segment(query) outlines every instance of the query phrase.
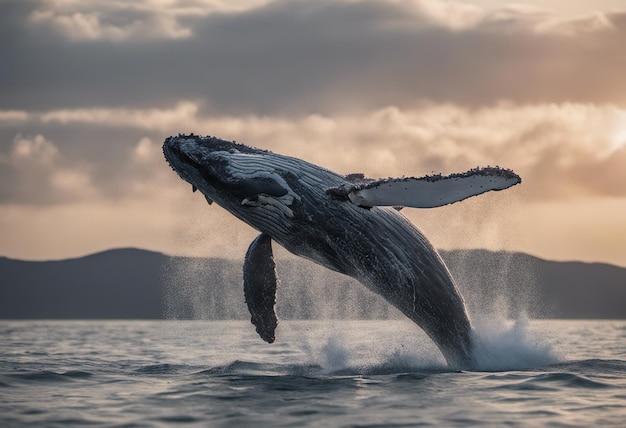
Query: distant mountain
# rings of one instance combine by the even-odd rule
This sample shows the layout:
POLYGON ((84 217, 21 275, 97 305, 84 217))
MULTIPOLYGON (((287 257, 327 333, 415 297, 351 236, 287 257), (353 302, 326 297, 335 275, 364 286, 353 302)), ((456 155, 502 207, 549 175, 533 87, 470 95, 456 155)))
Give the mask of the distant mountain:
POLYGON ((77 259, 39 262, 21 261, 0 258, 0 275, 3 284, 0 288, 0 318, 6 318, 143 318, 152 319, 162 317, 161 267, 167 258, 161 254, 133 249, 119 249, 100 253, 77 259))
MULTIPOLYGON (((37 262, 0 258, 0 319, 245 319, 249 317, 244 303, 241 271, 243 261, 177 257, 136 249, 118 249, 69 260, 37 262)), ((571 262, 551 262, 520 253, 493 252, 482 250, 441 251, 472 314, 505 313, 512 317, 523 311, 536 318, 626 318, 626 269, 606 264, 571 262)), ((382 299, 351 279, 300 259, 277 260, 280 283, 277 312, 281 318, 400 318, 400 314, 382 299)))
POLYGON ((626 319, 626 268, 600 263, 566 262, 547 261, 522 253, 494 252, 483 250, 456 250, 441 253, 456 279, 460 289, 469 306, 484 312, 495 304, 502 303, 509 308, 511 316, 523 310, 533 317, 539 318, 626 319))

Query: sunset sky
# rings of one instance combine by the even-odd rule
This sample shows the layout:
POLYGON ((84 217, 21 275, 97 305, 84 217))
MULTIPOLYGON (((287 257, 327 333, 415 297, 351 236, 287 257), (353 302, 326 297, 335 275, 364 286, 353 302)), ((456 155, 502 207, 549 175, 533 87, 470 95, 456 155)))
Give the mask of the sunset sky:
POLYGON ((167 166, 160 148, 166 136, 181 133, 207 134, 298 157, 342 173, 364 172, 368 177, 409 176, 461 172, 477 166, 497 165, 515 170, 524 179, 521 185, 502 192, 494 192, 443 208, 402 210, 439 248, 483 248, 526 252, 546 259, 605 262, 626 267, 626 4, 623 0, 501 1, 380 0, 288 1, 155 0, 135 1, 0 1, 0 256, 34 260, 74 257, 116 247, 137 247, 175 254, 242 258, 256 232, 215 205, 210 206, 167 166))

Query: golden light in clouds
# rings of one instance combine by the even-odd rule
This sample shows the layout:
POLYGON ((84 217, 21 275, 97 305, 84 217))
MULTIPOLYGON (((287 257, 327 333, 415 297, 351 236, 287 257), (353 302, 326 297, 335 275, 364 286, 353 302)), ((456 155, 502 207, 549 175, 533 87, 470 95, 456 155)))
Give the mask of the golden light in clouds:
MULTIPOLYGON (((523 176, 523 185, 501 192, 494 192, 443 208, 403 211, 419 227, 441 248, 484 248, 523 251, 553 259, 603 260, 625 265, 626 255, 620 240, 626 233, 622 214, 625 208, 626 155, 622 138, 624 111, 614 106, 572 105, 520 106, 504 105, 472 111, 455 106, 436 105, 414 110, 401 110, 392 106, 366 114, 326 117, 314 114, 293 121, 275 117, 213 117, 199 115, 200 107, 186 101, 177 103, 172 109, 139 111, 97 109, 82 112, 44 113, 33 120, 61 120, 65 123, 106 120, 110 124, 120 123, 142 129, 163 128, 164 135, 183 129, 220 136, 289 155, 296 156, 343 173, 360 172, 375 177, 461 172, 479 165, 498 165, 512 168, 523 176)), ((65 242, 63 256, 76 256, 105 248, 126 245, 191 255, 242 255, 255 232, 220 208, 209 205, 172 172, 162 158, 161 143, 144 136, 136 142, 119 171, 125 174, 127 196, 113 201, 96 192, 82 170, 49 171, 51 191, 84 190, 77 202, 61 206, 2 207, 0 218, 11 246, 0 249, 17 257, 50 258, 55 242, 65 242), (50 246, 41 245, 41 236, 46 236, 50 246)), ((13 150, 20 163, 30 156, 41 165, 53 160, 63 166, 63 153, 41 135, 31 140, 16 139, 13 150)))

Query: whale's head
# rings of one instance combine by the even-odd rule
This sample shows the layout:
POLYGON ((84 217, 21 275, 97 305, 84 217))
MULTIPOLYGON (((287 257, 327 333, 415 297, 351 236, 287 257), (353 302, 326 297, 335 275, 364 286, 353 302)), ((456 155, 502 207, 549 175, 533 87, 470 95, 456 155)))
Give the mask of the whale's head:
POLYGON ((253 211, 263 224, 274 221, 279 218, 288 219, 293 217, 292 205, 301 198, 292 189, 288 183, 288 173, 276 167, 273 153, 216 138, 191 135, 166 138, 163 147, 164 157, 180 177, 192 185, 192 189, 201 191, 209 203, 215 202, 228 210, 238 217, 258 228, 250 218, 251 208, 258 208, 253 211))

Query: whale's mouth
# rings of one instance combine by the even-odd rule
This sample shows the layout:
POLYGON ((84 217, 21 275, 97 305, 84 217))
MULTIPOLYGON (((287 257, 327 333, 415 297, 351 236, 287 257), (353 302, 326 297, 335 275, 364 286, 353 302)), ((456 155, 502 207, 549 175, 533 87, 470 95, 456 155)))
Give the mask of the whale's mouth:
POLYGON ((165 141, 162 147, 164 156, 168 164, 179 176, 184 164, 190 165, 193 164, 193 160, 185 153, 181 150, 180 145, 180 141, 172 137, 168 137, 165 141))
POLYGON ((186 140, 183 140, 179 138, 170 137, 165 140, 163 147, 163 151, 165 159, 173 170, 178 173, 186 166, 192 166, 198 169, 199 165, 198 160, 191 156, 181 147, 186 140))
POLYGON ((183 179, 191 184, 194 192, 200 188, 202 190, 204 184, 209 184, 214 183, 220 180, 220 175, 214 170, 214 166, 208 159, 207 155, 211 152, 210 148, 200 146, 197 139, 192 136, 188 137, 178 136, 180 137, 170 137, 166 139, 163 145, 163 151, 165 159, 173 170, 183 179))

